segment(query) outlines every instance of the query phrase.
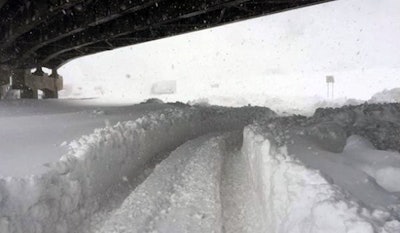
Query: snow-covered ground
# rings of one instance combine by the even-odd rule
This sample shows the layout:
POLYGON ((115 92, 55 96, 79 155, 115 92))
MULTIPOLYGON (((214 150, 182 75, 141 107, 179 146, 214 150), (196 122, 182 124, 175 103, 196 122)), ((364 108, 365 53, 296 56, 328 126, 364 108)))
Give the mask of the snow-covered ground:
POLYGON ((398 179, 400 170, 400 155, 398 151, 399 104, 365 105, 332 109, 320 109, 310 118, 296 116, 263 121, 245 128, 244 153, 249 155, 253 180, 261 203, 265 203, 264 215, 268 225, 273 224, 273 232, 400 232, 400 196, 398 179))
MULTIPOLYGON (((237 109, 216 107, 192 107, 180 104, 163 105, 159 104, 145 104, 134 106, 122 107, 80 106, 67 101, 54 101, 53 111, 50 103, 42 109, 39 105, 30 109, 28 107, 20 113, 21 117, 27 116, 26 121, 36 115, 39 123, 44 121, 55 127, 59 120, 71 122, 71 128, 78 128, 82 127, 81 131, 66 129, 45 130, 46 135, 37 135, 35 131, 23 131, 33 137, 24 143, 41 142, 44 155, 50 156, 44 159, 38 153, 29 157, 29 150, 19 157, 19 164, 15 160, 3 159, 2 167, 17 167, 17 171, 4 169, 0 182, 0 229, 4 232, 71 232, 86 224, 94 213, 106 210, 113 202, 117 203, 130 186, 134 186, 135 180, 146 172, 145 167, 160 154, 164 154, 190 139, 210 132, 240 129, 257 118, 268 118, 276 115, 268 109, 249 107, 237 109), (48 144, 49 138, 67 140, 64 146, 68 149, 63 155, 61 150, 52 155, 54 144, 48 144), (91 130, 90 135, 78 137, 74 140, 68 141, 69 136, 84 133, 83 130, 91 130), (64 113, 56 112, 59 104, 72 104, 69 108, 62 108, 64 113), (90 118, 92 111, 96 111, 95 118, 92 125, 90 118), (109 121, 107 113, 112 120, 121 122, 113 124, 103 121, 109 121), (60 119, 48 117, 61 114, 60 119), (64 138, 63 131, 69 132, 64 138), (128 118, 132 121, 122 121, 128 118)), ((4 124, 11 124, 5 112, 4 114, 4 124)), ((11 146, 11 150, 15 150, 15 145, 4 142, 4 147, 11 146)), ((4 158, 10 158, 5 153, 4 158)), ((38 124, 39 131, 42 124, 38 124)))
POLYGON ((262 223, 261 209, 257 202, 255 193, 248 181, 249 176, 245 157, 238 151, 241 141, 240 131, 234 133, 219 135, 207 135, 188 142, 177 149, 166 159, 157 166, 154 171, 141 185, 136 188, 124 202, 119 209, 115 211, 98 232, 225 232, 229 233, 238 232, 266 232, 262 223))
POLYGON ((9 131, 3 136, 14 135, 10 123, 19 122, 19 126, 31 127, 32 131, 21 131, 22 136, 13 138, 14 142, 3 141, 3 158, 10 158, 7 153, 18 151, 26 153, 15 159, 2 159, 0 185, 0 233, 61 232, 229 232, 273 232, 296 233, 351 232, 358 233, 377 232, 396 233, 400 231, 400 185, 398 179, 400 172, 400 156, 397 143, 400 108, 397 104, 368 104, 331 109, 320 109, 311 117, 293 116, 279 117, 267 108, 255 107, 232 108, 198 105, 150 103, 130 106, 111 106, 91 100, 79 101, 3 101, 0 122, 9 131), (29 153, 35 143, 42 143, 41 153, 29 153), (70 127, 60 127, 60 122, 68 122, 70 127), (27 148, 18 148, 24 140, 27 148), (11 169, 18 162, 17 170, 11 169))
POLYGON ((48 170, 48 166, 43 166, 58 161, 62 156, 68 152, 68 144, 75 139, 79 138, 83 135, 91 134, 94 129, 113 125, 121 121, 134 120, 152 111, 159 110, 166 108, 173 108, 171 106, 157 104, 137 105, 117 105, 102 104, 93 100, 40 101, 30 100, 13 100, 9 101, 0 101, 0 138, 2 139, 0 143, 1 149, 0 176, 4 176, 21 177, 41 173, 48 170))
MULTIPOLYGON (((380 186, 358 166, 363 166, 359 163, 348 164, 345 158, 347 152, 336 154, 319 148, 315 150, 315 145, 305 142, 294 141, 289 145, 279 147, 265 135, 256 129, 246 127, 244 140, 243 153, 248 156, 252 178, 252 182, 263 208, 264 223, 267 225, 269 232, 301 233, 306 232, 323 232, 342 233, 355 232, 359 233, 386 232, 399 232, 400 224, 398 216, 399 212, 399 198, 395 194, 389 193, 380 186), (365 197, 370 200, 361 200, 365 197)), ((384 179, 395 179, 389 176, 384 179)), ((392 165, 386 163, 386 168, 392 165)), ((355 139, 350 139, 350 144, 355 139)))
POLYGON ((399 3, 395 0, 350 0, 338 1, 179 36, 76 59, 59 69, 65 80, 64 89, 59 92, 61 100, 0 100, 0 233, 66 233, 191 232, 252 233, 400 233, 400 105, 383 103, 400 101, 400 89, 385 90, 370 97, 374 92, 397 85, 399 69, 399 3), (326 98, 325 75, 335 75, 335 99, 326 98), (154 98, 143 104, 138 104, 147 98, 154 98))

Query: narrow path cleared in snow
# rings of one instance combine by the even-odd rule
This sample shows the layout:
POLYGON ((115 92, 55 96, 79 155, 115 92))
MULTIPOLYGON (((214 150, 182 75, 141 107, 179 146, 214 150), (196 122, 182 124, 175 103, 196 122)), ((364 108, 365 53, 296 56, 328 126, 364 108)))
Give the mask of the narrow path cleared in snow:
MULTIPOLYGON (((59 115, 64 120, 76 119, 64 133, 59 127, 52 130, 53 136, 57 132, 65 137, 90 129, 88 121, 98 125, 133 117, 133 121, 122 122, 99 129, 70 143, 71 150, 52 166, 52 170, 43 175, 25 179, 7 178, 0 180, 0 233, 63 233, 67 232, 88 233, 204 233, 253 233, 270 232, 291 233, 295 232, 324 233, 400 233, 398 179, 400 158, 398 152, 378 151, 367 138, 375 139, 375 134, 367 134, 365 139, 356 134, 362 130, 354 130, 354 135, 348 138, 339 124, 332 124, 330 119, 315 121, 301 117, 276 118, 268 109, 253 108, 229 109, 217 107, 181 107, 173 105, 139 105, 126 108, 73 106, 66 112, 60 112, 56 109, 49 115, 49 109, 38 107, 32 115, 28 110, 16 122, 26 123, 30 117, 59 115), (334 149, 340 146, 345 147, 341 152, 334 149), (77 126, 81 124, 86 125, 82 129, 77 126), (70 114, 79 116, 71 119, 70 114)), ((354 122, 370 126, 374 121, 366 111, 346 110, 351 112, 336 118, 344 124, 354 111, 360 119, 354 122)), ((380 118, 379 110, 388 119, 398 119, 397 115, 388 112, 400 113, 400 107, 390 106, 389 110, 369 109, 380 118)), ((0 111, 0 122, 12 122, 6 111, 0 111)), ((378 120, 378 127, 397 127, 391 120, 385 120, 393 125, 378 120)), ((37 121, 32 125, 40 129, 43 124, 37 121)), ((46 136, 42 142, 56 140, 46 136)), ((399 132, 387 130, 390 134, 399 132)), ((319 117, 326 115, 319 112, 319 117)), ((11 127, 6 128, 12 133, 11 127)))
POLYGON ((250 185, 246 161, 239 151, 241 140, 240 132, 221 135, 207 135, 187 142, 174 151, 163 161, 158 165, 145 181, 141 184, 129 195, 118 209, 112 213, 101 229, 93 232, 161 232, 219 232, 224 233, 245 232, 254 233, 263 232, 260 217, 260 211, 256 203, 256 197, 250 185))
POLYGON ((261 210, 260 206, 256 201, 256 195, 250 184, 249 173, 246 159, 242 154, 238 147, 233 150, 235 151, 228 151, 229 153, 225 154, 222 167, 221 186, 221 194, 223 225, 223 229, 225 233, 259 233, 264 232, 261 217, 261 210))
MULTIPOLYGON (((41 129, 47 119, 50 123, 59 117, 65 121, 61 128, 57 123, 46 137, 36 137, 43 143, 61 139, 56 135, 61 135, 65 143, 59 143, 69 148, 66 154, 60 153, 49 153, 55 158, 34 160, 40 154, 30 155, 31 163, 23 162, 23 168, 9 173, 0 180, 0 233, 69 232, 150 232, 154 230, 165 232, 184 232, 223 232, 221 185, 222 164, 232 145, 229 141, 230 136, 221 132, 240 130, 256 119, 273 117, 277 114, 268 109, 256 107, 233 108, 193 106, 176 103, 174 104, 144 104, 124 107, 99 105, 78 106, 71 104, 70 109, 59 111, 55 108, 34 104, 32 111, 23 112, 21 116, 22 122, 28 123, 29 117, 38 116, 42 121, 37 120, 34 125, 41 129), (25 179, 24 174, 29 174, 28 166, 41 168, 25 179), (69 143, 67 137, 73 134, 80 134, 74 140, 69 143), (93 125, 88 126, 86 122, 100 124, 99 128, 93 130, 93 125), (82 136, 82 130, 90 130, 94 133, 82 136), (70 114, 81 116, 71 119, 70 114), (77 127, 81 122, 86 127, 77 127), (49 120, 48 115, 55 116, 49 120), (28 199, 26 193, 31 194, 28 199)), ((0 112, 0 121, 9 121, 8 112, 0 112)), ((22 153, 18 159, 22 162, 29 153, 22 153)), ((236 149, 240 143, 233 143, 236 149)), ((13 161, 7 161, 12 165, 13 161)))

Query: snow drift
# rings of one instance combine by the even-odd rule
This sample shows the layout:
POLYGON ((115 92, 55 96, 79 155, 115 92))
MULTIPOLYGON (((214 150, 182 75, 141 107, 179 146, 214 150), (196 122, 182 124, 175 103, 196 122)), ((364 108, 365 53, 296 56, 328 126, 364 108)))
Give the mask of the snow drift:
POLYGON ((96 130, 93 134, 81 138, 71 143, 69 153, 63 156, 58 163, 52 164, 50 172, 40 175, 22 178, 4 177, 0 179, 0 233, 55 233, 74 232, 82 223, 86 219, 96 212, 107 200, 109 195, 120 186, 126 185, 126 180, 131 180, 140 174, 145 164, 159 153, 172 150, 187 140, 210 132, 239 129, 250 123, 257 117, 269 118, 275 115, 271 110, 263 108, 244 108, 238 109, 182 107, 155 112, 134 121, 123 122, 111 127, 96 130))
POLYGON ((262 203, 264 220, 267 227, 271 232, 290 233, 301 233, 305 232, 318 233, 368 233, 379 232, 394 233, 400 231, 400 223, 387 212, 380 210, 372 211, 358 202, 354 197, 350 196, 339 187, 327 181, 326 177, 318 171, 308 167, 294 155, 289 155, 285 147, 279 147, 274 143, 258 129, 251 126, 245 128, 242 153, 247 155, 251 173, 251 180, 254 188, 258 194, 259 202, 262 203))
POLYGON ((398 139, 400 104, 367 104, 358 106, 347 106, 336 109, 318 109, 312 117, 293 116, 268 119, 245 127, 242 153, 248 156, 252 182, 263 208, 263 216, 268 229, 272 229, 272 232, 370 232, 400 232, 400 198, 398 176, 400 172, 400 157, 398 139))
POLYGON ((84 221, 100 211, 111 201, 113 195, 127 189, 125 202, 106 222, 103 232, 110 232, 114 226, 123 229, 131 214, 140 214, 132 220, 139 232, 157 230, 167 232, 172 229, 187 229, 202 221, 209 225, 202 225, 204 232, 223 231, 223 222, 238 223, 249 216, 241 216, 244 212, 251 213, 244 202, 234 207, 226 206, 244 199, 239 193, 225 198, 221 193, 234 193, 230 190, 247 190, 256 197, 247 205, 261 209, 253 212, 260 220, 254 229, 251 221, 237 228, 233 224, 224 231, 233 232, 241 227, 241 232, 254 232, 256 228, 282 233, 323 233, 327 232, 344 233, 395 233, 400 232, 400 197, 398 177, 400 173, 400 158, 398 140, 400 109, 400 104, 347 106, 337 109, 318 109, 313 117, 295 116, 277 118, 275 113, 266 108, 246 107, 237 109, 208 106, 191 107, 181 103, 169 104, 176 107, 154 112, 136 120, 124 122, 98 130, 71 143, 69 152, 58 161, 50 166, 49 172, 24 178, 0 177, 0 233, 20 233, 43 232, 47 233, 82 232, 84 221), (227 144, 236 150, 240 146, 238 141, 231 142, 221 137, 212 137, 190 140, 212 132, 242 130, 244 126, 243 141, 240 157, 227 156, 227 144), (143 183, 135 178, 145 176, 147 165, 162 154, 166 154, 185 143, 166 158, 143 183), (170 209, 161 207, 169 200, 157 196, 159 192, 169 195, 174 202, 170 209), (250 185, 242 180, 241 188, 236 181, 238 175, 249 176, 250 185), (174 219, 180 219, 179 225, 169 226, 174 219), (238 161, 249 169, 242 169, 234 161, 238 161), (238 174, 231 171, 237 165, 238 174), (206 217, 200 213, 204 210, 208 213, 206 217), (192 225, 184 225, 195 220, 192 225), (184 216, 178 213, 191 213, 184 216), (199 190, 205 191, 199 196, 199 190), (229 215, 227 210, 235 214, 229 215), (187 208, 188 202, 192 208, 187 208))

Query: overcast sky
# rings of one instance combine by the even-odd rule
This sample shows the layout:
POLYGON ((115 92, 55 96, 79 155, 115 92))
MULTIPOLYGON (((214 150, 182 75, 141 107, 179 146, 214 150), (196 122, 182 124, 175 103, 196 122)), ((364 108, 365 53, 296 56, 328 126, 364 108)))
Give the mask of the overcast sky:
POLYGON ((253 92, 274 95, 324 96, 326 92, 325 75, 334 75, 336 80, 336 96, 365 99, 381 89, 400 86, 400 0, 340 0, 334 2, 308 7, 219 27, 106 52, 74 60, 60 69, 67 85, 74 84, 90 88, 83 79, 92 81, 98 85, 108 85, 108 89, 132 86, 120 91, 134 90, 138 88, 148 89, 148 84, 158 80, 175 79, 185 87, 196 81, 200 91, 207 91, 208 83, 221 83, 220 92, 228 94, 253 92), (113 84, 107 84, 109 79, 113 79, 113 84))

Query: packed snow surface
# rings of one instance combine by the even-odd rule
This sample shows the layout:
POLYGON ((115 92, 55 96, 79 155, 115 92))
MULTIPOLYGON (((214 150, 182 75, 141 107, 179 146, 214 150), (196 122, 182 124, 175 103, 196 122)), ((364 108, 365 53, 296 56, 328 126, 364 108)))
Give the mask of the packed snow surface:
MULTIPOLYGON (((5 167, 18 165, 7 159, 2 160, 0 171, 5 174, 0 176, 0 233, 7 233, 122 232, 222 232, 331 233, 400 233, 400 192, 399 188, 400 162, 398 138, 400 106, 396 104, 351 106, 334 109, 318 109, 312 117, 295 116, 279 117, 269 109, 258 107, 228 108, 204 105, 191 106, 180 103, 166 104, 152 99, 145 104, 130 106, 112 106, 96 105, 88 100, 82 105, 70 102, 4 102, 0 115, 5 128, 12 137, 11 123, 16 122, 40 132, 42 126, 45 136, 31 132, 21 131, 22 138, 30 143, 56 143, 58 150, 46 146, 45 152, 53 157, 28 159, 30 149, 20 149, 19 163, 24 163, 25 171, 14 174, 5 167), (33 168, 44 164, 46 169, 38 171, 33 168), (60 128, 66 122, 72 126, 60 128), (56 127, 53 131, 45 127, 56 127), (65 143, 58 142, 60 136, 65 143)), ((3 142, 8 151, 15 150, 16 144, 3 142)))

